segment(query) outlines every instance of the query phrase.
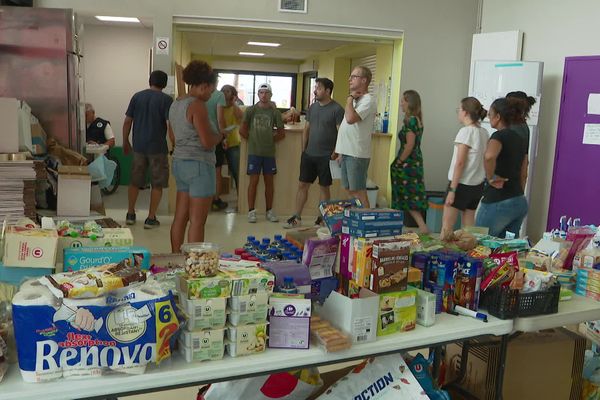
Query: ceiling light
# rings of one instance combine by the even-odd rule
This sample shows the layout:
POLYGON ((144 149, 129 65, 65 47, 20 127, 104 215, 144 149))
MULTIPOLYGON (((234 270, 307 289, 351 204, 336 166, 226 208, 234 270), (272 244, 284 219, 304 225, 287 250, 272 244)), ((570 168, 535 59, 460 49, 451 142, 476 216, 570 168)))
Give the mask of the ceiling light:
POLYGON ((138 18, 134 17, 126 17, 106 16, 95 16, 95 18, 101 21, 112 22, 123 22, 138 23, 140 22, 138 18))
POLYGON ((264 56, 264 53, 248 52, 240 52, 237 54, 241 55, 250 56, 264 56))
POLYGON ((250 41, 246 43, 249 45, 259 46, 274 47, 278 47, 282 44, 278 43, 264 42, 261 42, 250 41))

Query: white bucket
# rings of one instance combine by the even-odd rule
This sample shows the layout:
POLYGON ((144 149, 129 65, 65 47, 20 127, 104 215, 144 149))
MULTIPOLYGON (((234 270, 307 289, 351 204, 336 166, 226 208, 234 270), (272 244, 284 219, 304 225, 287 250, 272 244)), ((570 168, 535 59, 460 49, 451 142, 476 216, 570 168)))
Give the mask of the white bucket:
POLYGON ((373 187, 375 188, 367 188, 367 194, 369 202, 371 208, 375 208, 376 207, 378 192, 378 187, 373 187))

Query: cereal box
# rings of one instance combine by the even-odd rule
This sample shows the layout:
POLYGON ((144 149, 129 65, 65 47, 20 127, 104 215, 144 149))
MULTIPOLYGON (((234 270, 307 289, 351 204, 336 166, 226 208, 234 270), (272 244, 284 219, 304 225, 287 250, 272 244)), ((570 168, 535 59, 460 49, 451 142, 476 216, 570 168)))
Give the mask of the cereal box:
POLYGON ((454 304, 476 311, 478 308, 479 302, 480 286, 483 274, 483 264, 482 260, 469 258, 465 258, 459 261, 455 279, 455 285, 454 304))

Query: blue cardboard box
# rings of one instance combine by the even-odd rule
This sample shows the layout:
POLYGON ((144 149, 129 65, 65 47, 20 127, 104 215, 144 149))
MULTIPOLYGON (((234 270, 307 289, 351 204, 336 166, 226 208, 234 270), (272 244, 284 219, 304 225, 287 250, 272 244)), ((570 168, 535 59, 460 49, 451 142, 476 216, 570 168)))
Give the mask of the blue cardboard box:
POLYGON ((44 268, 14 267, 5 266, 0 262, 0 282, 8 283, 15 286, 19 286, 22 282, 28 279, 37 278, 54 273, 54 267, 44 268))
POLYGON ((402 228, 403 224, 402 220, 387 220, 379 221, 377 220, 373 221, 369 221, 359 220, 348 218, 344 218, 343 226, 348 226, 349 228, 365 230, 376 230, 395 229, 402 228))
POLYGON ((403 211, 396 210, 388 208, 373 209, 351 208, 347 208, 344 212, 345 217, 353 220, 362 221, 392 221, 390 220, 399 221, 401 224, 403 221, 404 215, 403 211))
POLYGON ((80 247, 78 248, 65 248, 63 266, 64 271, 76 271, 102 265, 113 263, 118 263, 126 259, 130 260, 131 265, 138 266, 144 270, 149 270, 151 254, 147 248, 141 247, 80 247))
POLYGON ((377 228, 365 229, 355 228, 345 225, 347 226, 342 226, 342 233, 348 234, 353 237, 364 238, 372 238, 381 237, 394 236, 402 234, 402 226, 395 228, 377 228))
POLYGON ((319 208, 321 214, 325 223, 333 235, 341 233, 342 227, 342 221, 344 218, 344 210, 348 208, 361 207, 362 205, 360 201, 356 198, 348 200, 338 200, 324 201, 320 203, 319 208))

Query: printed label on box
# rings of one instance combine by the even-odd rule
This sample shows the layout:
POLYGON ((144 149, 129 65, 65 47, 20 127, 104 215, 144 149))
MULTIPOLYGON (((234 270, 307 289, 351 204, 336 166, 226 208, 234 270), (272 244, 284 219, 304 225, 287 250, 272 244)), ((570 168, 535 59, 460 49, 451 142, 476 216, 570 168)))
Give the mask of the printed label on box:
POLYGON ((364 317, 360 318, 356 318, 353 323, 354 331, 354 341, 358 343, 362 342, 367 341, 373 331, 374 327, 374 321, 373 317, 364 317))

